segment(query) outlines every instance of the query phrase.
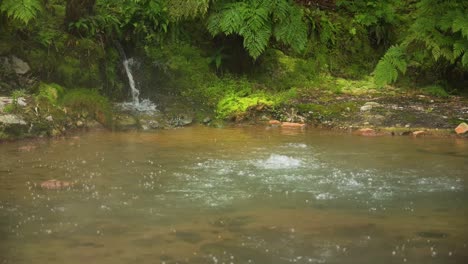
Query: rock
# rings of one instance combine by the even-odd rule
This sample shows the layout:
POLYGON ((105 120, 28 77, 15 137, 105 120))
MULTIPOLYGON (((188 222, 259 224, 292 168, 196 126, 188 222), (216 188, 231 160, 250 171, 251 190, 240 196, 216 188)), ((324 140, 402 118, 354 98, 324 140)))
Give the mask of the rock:
POLYGON ((281 125, 281 122, 277 120, 269 120, 268 124, 269 123, 271 125, 281 125))
POLYGON ((76 126, 80 128, 84 126, 84 123, 80 120, 79 119, 76 123, 76 126))
POLYGON ((22 60, 15 56, 11 56, 10 60, 11 62, 12 67, 16 74, 25 74, 30 71, 30 68, 28 64, 22 60))
POLYGON ((6 114, 4 115, 0 115, 0 125, 4 124, 7 125, 27 125, 27 124, 24 120, 19 117, 15 115, 10 114, 6 114))
POLYGON ((427 133, 424 131, 415 131, 411 133, 413 134, 412 135, 416 137, 425 135, 427 133))
POLYGON ((25 74, 30 71, 30 67, 27 63, 15 56, 11 56, 9 57, 2 57, 0 63, 6 71, 12 71, 17 74, 21 75, 25 74))
POLYGON ((363 128, 356 131, 357 136, 358 135, 363 136, 376 136, 378 135, 374 129, 368 128, 363 128))
POLYGON ((468 132, 468 125, 464 122, 460 123, 455 129, 455 132, 460 135, 460 134, 464 134, 468 132))
POLYGON ((140 127, 139 122, 137 118, 131 115, 127 114, 117 114, 115 118, 114 123, 117 129, 122 130, 126 130, 137 129, 140 127))
POLYGON ((202 122, 204 123, 202 124, 207 124, 211 122, 213 120, 209 117, 205 117, 202 122))
POLYGON ((50 122, 53 122, 53 117, 50 115, 45 118, 45 119, 50 122))
POLYGON ((370 111, 372 108, 382 106, 378 103, 374 102, 367 102, 362 106, 361 105, 360 110, 361 112, 370 111))
POLYGON ((46 181, 45 181, 40 184, 41 188, 51 190, 57 190, 72 187, 73 185, 73 183, 66 181, 52 180, 48 180, 46 181))
POLYGON ((412 126, 410 124, 406 124, 405 127, 406 128, 408 128, 412 126))
POLYGON ((283 122, 282 124, 281 122, 281 127, 292 128, 304 128, 306 125, 302 123, 297 123, 287 122, 283 122))
POLYGON ((363 115, 363 117, 366 122, 365 121, 364 125, 368 125, 379 126, 383 124, 385 120, 385 117, 381 115, 377 114, 375 115, 367 113, 363 115))

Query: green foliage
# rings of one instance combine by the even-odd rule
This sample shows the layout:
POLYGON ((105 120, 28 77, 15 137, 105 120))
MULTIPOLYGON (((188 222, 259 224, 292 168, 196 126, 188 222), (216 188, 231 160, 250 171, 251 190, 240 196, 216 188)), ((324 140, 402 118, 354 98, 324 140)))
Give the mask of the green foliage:
POLYGON ((462 71, 468 70, 468 56, 465 54, 468 49, 468 20, 466 15, 468 12, 468 2, 455 0, 447 1, 443 1, 421 0, 415 4, 415 8, 411 15, 415 19, 409 26, 397 50, 395 47, 390 48, 375 69, 376 77, 376 82, 381 85, 395 81, 399 75, 397 70, 406 69, 406 64, 402 61, 408 61, 410 67, 426 70, 431 70, 437 67, 438 71, 430 75, 433 77, 442 75, 438 72, 447 72, 442 69, 454 69, 458 68, 462 71))
POLYGON ((256 80, 261 84, 265 86, 269 89, 278 91, 290 89, 292 87, 297 87, 301 88, 310 87, 314 81, 318 78, 318 74, 319 70, 314 60, 307 60, 290 56, 289 56, 278 50, 270 49, 264 53, 261 59, 259 59, 257 68, 254 72, 252 78, 256 80))
POLYGON ((95 90, 85 89, 74 89, 66 92, 61 101, 62 105, 69 108, 73 111, 80 113, 85 113, 89 114, 98 121, 103 124, 107 126, 112 126, 112 111, 110 102, 107 98, 99 94, 99 92, 95 90))
POLYGON ((251 107, 259 105, 266 105, 270 106, 273 105, 273 101, 269 100, 265 95, 260 93, 261 94, 254 94, 243 97, 235 94, 230 94, 221 99, 217 105, 216 111, 217 117, 221 119, 225 119, 243 113, 251 107))
POLYGON ((205 15, 207 13, 210 2, 210 0, 172 0, 168 2, 169 8, 169 14, 172 20, 177 21, 183 19, 191 19, 196 17, 205 15))
POLYGON ((307 27, 303 20, 302 10, 288 1, 280 0, 271 1, 255 0, 232 2, 221 3, 218 12, 212 13, 208 19, 207 26, 208 31, 214 36, 221 34, 229 35, 236 34, 244 38, 243 45, 251 57, 255 59, 259 57, 266 49, 272 36, 278 41, 289 46, 298 52, 304 49, 307 39, 307 27))
POLYGON ((53 105, 57 105, 59 99, 63 96, 64 92, 64 88, 59 85, 54 83, 48 84, 44 83, 40 83, 39 86, 39 90, 37 95, 36 96, 36 100, 41 101, 46 101, 51 104, 53 105))
POLYGON ((405 74, 407 67, 407 63, 404 58, 404 50, 399 46, 392 46, 387 52, 377 65, 374 72, 374 76, 375 82, 377 86, 382 87, 385 85, 395 81, 398 77, 399 72, 405 74))
POLYGON ((445 98, 449 97, 449 95, 442 86, 438 85, 432 85, 422 88, 422 90, 423 92, 430 95, 437 97, 445 98))
POLYGON ((6 12, 7 16, 20 21, 26 24, 28 24, 31 20, 35 19, 38 15, 43 9, 42 4, 40 0, 3 0, 0 4, 0 12, 6 12))

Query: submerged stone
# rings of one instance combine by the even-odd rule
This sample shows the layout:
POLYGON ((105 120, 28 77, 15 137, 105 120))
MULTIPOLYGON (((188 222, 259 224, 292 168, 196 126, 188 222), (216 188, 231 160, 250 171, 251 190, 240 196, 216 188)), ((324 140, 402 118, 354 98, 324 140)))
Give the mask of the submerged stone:
POLYGON ((363 128, 361 129, 360 129, 355 132, 357 135, 366 136, 376 136, 377 134, 375 130, 370 128, 363 128))
POLYGON ((49 180, 45 181, 40 184, 41 188, 45 189, 54 190, 62 189, 67 188, 72 186, 73 184, 72 182, 55 180, 49 180))
POLYGON ((306 125, 302 123, 296 123, 288 122, 284 122, 280 125, 283 127, 292 128, 304 128, 306 125))
POLYGON ((269 123, 271 125, 281 125, 281 122, 277 120, 270 120, 269 123))
POLYGON ((424 131, 415 131, 411 133, 413 134, 412 135, 415 137, 417 137, 425 135, 427 133, 424 131))

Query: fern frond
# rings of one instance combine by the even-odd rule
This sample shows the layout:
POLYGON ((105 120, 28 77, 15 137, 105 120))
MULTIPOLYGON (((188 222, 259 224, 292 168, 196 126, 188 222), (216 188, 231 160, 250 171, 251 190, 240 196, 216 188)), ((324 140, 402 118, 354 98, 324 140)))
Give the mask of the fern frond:
POLYGON ((453 48, 453 54, 455 58, 457 58, 468 51, 468 40, 462 40, 454 43, 453 48))
POLYGON ((463 66, 468 68, 468 53, 465 53, 463 56, 461 61, 463 66))
POLYGON ((42 4, 40 0, 4 0, 0 5, 0 11, 5 12, 7 16, 21 21, 26 24, 30 21, 37 17, 37 16, 43 9, 42 4))
POLYGON ((176 21, 182 18, 194 18, 200 16, 202 16, 206 14, 209 6, 210 0, 172 0, 168 1, 170 17, 176 21))
POLYGON ((243 43, 250 56, 255 59, 259 57, 265 50, 269 42, 271 35, 271 26, 266 25, 262 28, 254 31, 247 27, 241 28, 240 34, 244 39, 243 43))
POLYGON ((307 33, 308 29, 306 24, 304 22, 302 13, 300 9, 296 7, 292 7, 294 8, 290 8, 288 18, 281 23, 276 26, 274 31, 274 35, 277 41, 279 41, 291 46, 296 52, 298 52, 304 49, 306 45, 307 41, 307 33))
POLYGON ((454 19, 452 28, 453 32, 459 32, 459 30, 464 38, 468 38, 468 17, 466 14, 462 14, 458 13, 458 14, 454 19))
POLYGON ((232 4, 222 11, 221 18, 219 22, 221 31, 227 35, 229 35, 239 31, 243 24, 244 24, 246 13, 249 10, 246 4, 242 2, 238 2, 233 4, 232 4))
POLYGON ((222 18, 222 13, 214 13, 216 14, 212 14, 208 19, 206 25, 208 32, 213 36, 214 36, 222 32, 220 25, 220 22, 222 18))
POLYGON ((391 46, 388 50, 382 59, 378 63, 373 73, 374 75, 374 79, 375 83, 378 87, 382 87, 397 80, 399 72, 405 74, 407 67, 407 63, 404 58, 404 51, 402 47, 398 46, 391 46))

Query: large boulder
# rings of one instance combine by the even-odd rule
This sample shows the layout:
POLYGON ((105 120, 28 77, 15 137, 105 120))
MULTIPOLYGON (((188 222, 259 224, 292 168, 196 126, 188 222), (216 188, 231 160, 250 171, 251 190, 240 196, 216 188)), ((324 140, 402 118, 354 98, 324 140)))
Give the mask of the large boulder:
POLYGON ((13 72, 19 75, 22 75, 28 73, 31 69, 28 63, 13 55, 12 56, 6 57, 1 57, 0 60, 0 64, 3 68, 3 71, 8 72, 13 72))

